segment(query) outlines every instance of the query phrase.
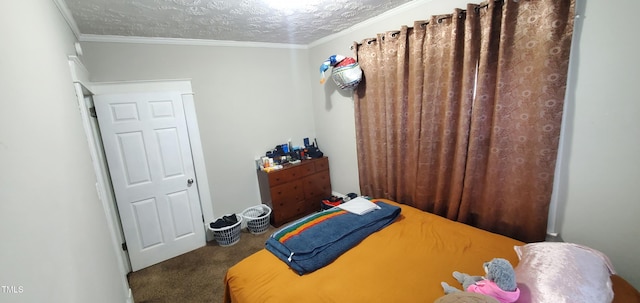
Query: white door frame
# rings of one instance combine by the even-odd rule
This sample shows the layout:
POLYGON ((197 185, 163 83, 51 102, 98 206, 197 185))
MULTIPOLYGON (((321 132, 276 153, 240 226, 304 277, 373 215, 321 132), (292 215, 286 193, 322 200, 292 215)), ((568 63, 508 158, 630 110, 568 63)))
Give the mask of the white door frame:
POLYGON ((215 220, 204 158, 196 114, 194 99, 190 79, 144 81, 130 82, 109 82, 93 83, 89 81, 89 73, 77 56, 69 56, 69 63, 78 99, 78 104, 96 174, 98 181, 96 185, 99 197, 103 205, 114 248, 119 262, 124 284, 132 299, 126 276, 132 270, 126 252, 121 251, 124 240, 122 229, 117 215, 116 202, 112 199, 113 195, 103 194, 112 188, 109 180, 105 180, 100 176, 108 175, 108 169, 99 164, 98 153, 104 154, 104 150, 98 150, 95 143, 97 139, 93 135, 91 125, 91 117, 88 109, 85 105, 84 97, 88 95, 118 93, 164 91, 177 91, 181 92, 191 147, 196 176, 201 208, 204 219, 203 227, 206 233, 206 241, 214 240, 213 234, 205 225, 215 220))
POLYGON ((110 180, 104 177, 108 175, 108 170, 101 159, 104 159, 104 151, 97 146, 102 146, 102 142, 94 136, 94 131, 91 120, 92 118, 84 98, 91 96, 89 77, 88 72, 77 56, 69 56, 69 64, 82 122, 87 141, 96 179, 96 188, 99 200, 101 201, 105 215, 112 245, 119 265, 118 268, 120 272, 122 286, 124 290, 128 295, 127 302, 133 303, 133 296, 126 277, 127 273, 131 271, 128 255, 122 248, 122 244, 124 240, 122 231, 115 207, 110 180))

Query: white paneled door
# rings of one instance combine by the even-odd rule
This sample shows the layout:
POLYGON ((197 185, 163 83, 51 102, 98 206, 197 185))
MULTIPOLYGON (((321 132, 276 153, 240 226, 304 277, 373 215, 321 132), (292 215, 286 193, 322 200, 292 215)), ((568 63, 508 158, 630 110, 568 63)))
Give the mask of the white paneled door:
POLYGON ((133 272, 203 246, 206 244, 202 213, 196 183, 190 145, 181 94, 177 92, 160 92, 95 95, 94 100, 97 114, 121 221, 133 272))

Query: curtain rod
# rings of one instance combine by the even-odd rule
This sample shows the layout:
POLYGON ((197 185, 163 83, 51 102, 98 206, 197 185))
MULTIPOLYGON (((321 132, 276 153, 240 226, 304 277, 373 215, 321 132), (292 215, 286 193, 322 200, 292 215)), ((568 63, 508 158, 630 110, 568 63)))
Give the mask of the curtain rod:
MULTIPOLYGON (((483 4, 479 4, 473 9, 478 13, 480 9, 485 8, 489 6, 490 1, 487 1, 483 4)), ((441 17, 437 19, 437 23, 441 23, 442 21, 446 19, 453 18, 453 14, 449 14, 445 15, 441 15, 441 17)), ((465 9, 460 9, 461 15, 457 18, 462 18, 464 14, 466 14, 467 10, 465 9)), ((375 41, 377 41, 377 38, 372 38, 367 41, 367 45, 375 41)), ((423 27, 429 24, 431 22, 427 21, 423 23, 421 23, 421 27, 423 27)), ((504 3, 505 0, 492 0, 496 3, 504 3)), ((392 35, 392 37, 396 34, 401 31, 395 31, 392 35)), ((519 2, 519 0, 511 0, 515 3, 519 2)), ((352 50, 354 49, 354 45, 350 46, 351 51, 352 50)), ((357 43, 356 41, 357 46, 359 46, 363 44, 361 43, 357 43)), ((413 27, 408 27, 408 29, 413 29, 413 27)), ((384 39, 384 36, 381 38, 384 39)))

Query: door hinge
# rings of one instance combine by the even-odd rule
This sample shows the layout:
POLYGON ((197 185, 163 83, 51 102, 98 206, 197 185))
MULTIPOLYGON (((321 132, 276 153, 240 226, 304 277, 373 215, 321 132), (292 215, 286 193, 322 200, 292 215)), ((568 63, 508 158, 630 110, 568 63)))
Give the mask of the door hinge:
POLYGON ((127 245, 125 241, 123 244, 122 242, 122 250, 124 251, 128 251, 127 245))
POLYGON ((95 107, 91 107, 87 110, 89 110, 89 113, 91 117, 97 118, 96 108, 95 107))
POLYGON ((204 215, 200 215, 202 216, 202 222, 204 223, 205 222, 204 215))

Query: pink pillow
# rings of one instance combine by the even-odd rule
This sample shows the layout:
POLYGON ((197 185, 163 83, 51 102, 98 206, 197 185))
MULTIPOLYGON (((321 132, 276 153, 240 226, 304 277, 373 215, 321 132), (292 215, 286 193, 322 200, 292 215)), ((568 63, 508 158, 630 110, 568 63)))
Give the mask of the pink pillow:
POLYGON ((571 243, 551 242, 538 242, 514 247, 520 261, 515 269, 517 282, 521 292, 518 303, 581 303, 585 302, 596 303, 610 303, 613 299, 612 283, 609 276, 615 273, 609 260, 603 253, 587 247, 571 243))

